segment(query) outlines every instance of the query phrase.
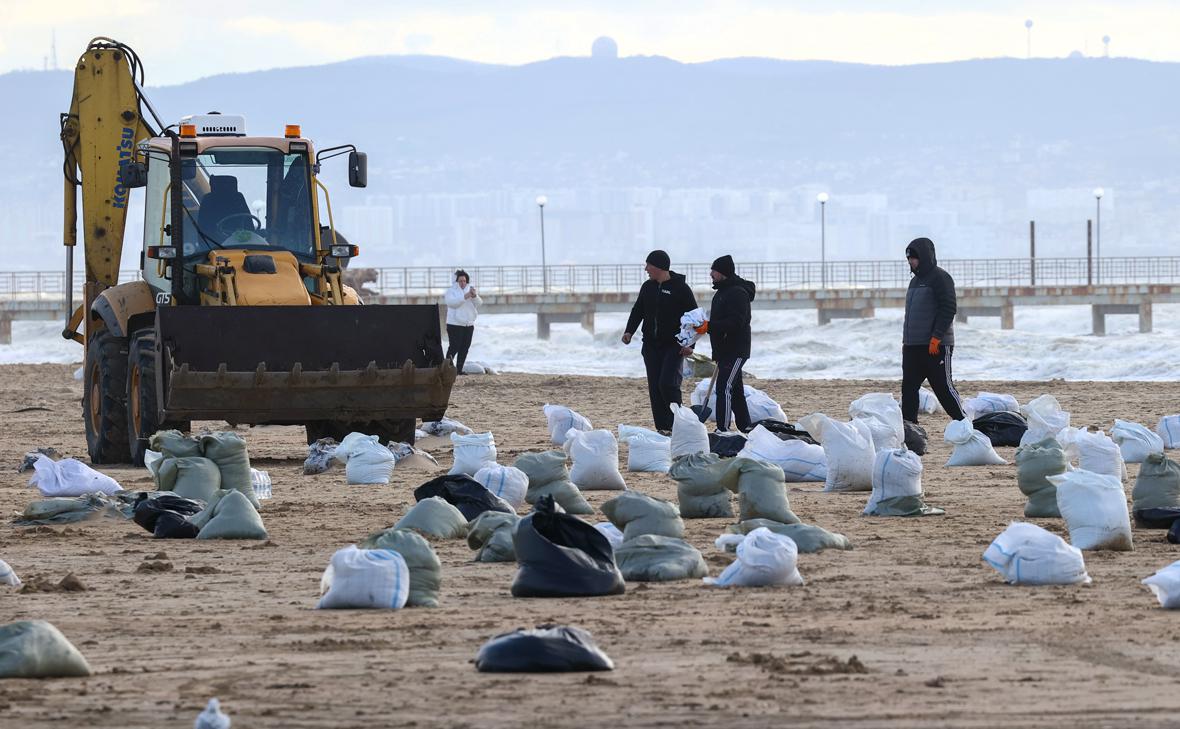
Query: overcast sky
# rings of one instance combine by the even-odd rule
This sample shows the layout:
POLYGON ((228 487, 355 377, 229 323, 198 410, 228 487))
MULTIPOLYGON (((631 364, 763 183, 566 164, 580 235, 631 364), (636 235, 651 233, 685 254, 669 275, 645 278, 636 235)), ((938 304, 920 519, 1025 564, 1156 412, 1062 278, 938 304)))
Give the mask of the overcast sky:
POLYGON ((195 2, 161 0, 0 0, 0 71, 43 68, 55 33, 57 65, 69 69, 91 37, 104 34, 133 46, 144 60, 149 84, 172 84, 218 73, 331 62, 365 55, 421 53, 516 65, 560 55, 587 55, 595 37, 606 34, 617 41, 621 55, 661 55, 688 62, 739 56, 832 60, 883 64, 905 64, 1003 56, 1024 57, 1026 50, 1025 19, 1032 19, 1032 55, 1062 57, 1075 50, 1101 56, 1103 35, 1111 36, 1111 55, 1180 62, 1180 2, 1173 0, 1074 1, 1070 0, 777 0, 598 0, 591 2, 472 0, 202 0, 195 2))

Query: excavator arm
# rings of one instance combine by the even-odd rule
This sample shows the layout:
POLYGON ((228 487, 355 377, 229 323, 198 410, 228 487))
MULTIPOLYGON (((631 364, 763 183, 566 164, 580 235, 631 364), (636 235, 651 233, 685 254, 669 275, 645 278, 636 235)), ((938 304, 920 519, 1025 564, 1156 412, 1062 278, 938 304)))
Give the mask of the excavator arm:
POLYGON ((76 65, 73 92, 69 111, 61 115, 61 137, 64 153, 64 243, 67 255, 67 304, 72 313, 63 335, 84 343, 84 337, 77 330, 97 295, 103 290, 118 283, 118 279, 130 190, 142 184, 132 168, 139 143, 158 134, 143 117, 142 110, 145 105, 155 118, 142 93, 142 70, 134 51, 116 41, 100 37, 92 40, 76 65), (82 226, 84 249, 85 281, 82 306, 75 310, 73 304, 73 255, 77 240, 79 187, 82 192, 82 226))

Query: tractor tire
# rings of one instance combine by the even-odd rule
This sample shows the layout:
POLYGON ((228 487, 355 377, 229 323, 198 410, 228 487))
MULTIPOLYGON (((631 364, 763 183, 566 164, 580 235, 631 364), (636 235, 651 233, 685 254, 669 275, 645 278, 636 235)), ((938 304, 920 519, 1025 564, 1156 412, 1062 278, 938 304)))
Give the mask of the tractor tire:
POLYGON ((149 439, 158 431, 172 429, 187 431, 192 427, 190 422, 176 422, 160 423, 156 385, 155 340, 155 328, 146 328, 133 333, 129 346, 127 375, 125 384, 129 451, 134 465, 143 465, 149 439))
POLYGON ((89 458, 92 464, 106 464, 127 463, 130 459, 127 425, 126 386, 128 355, 128 339, 113 336, 105 330, 92 335, 88 340, 83 385, 82 407, 89 458))
POLYGON ((306 440, 309 445, 322 438, 329 437, 339 442, 351 432, 360 432, 370 435, 377 435, 382 445, 401 442, 413 444, 416 427, 416 419, 382 419, 384 420, 353 422, 331 421, 314 421, 306 424, 306 440))

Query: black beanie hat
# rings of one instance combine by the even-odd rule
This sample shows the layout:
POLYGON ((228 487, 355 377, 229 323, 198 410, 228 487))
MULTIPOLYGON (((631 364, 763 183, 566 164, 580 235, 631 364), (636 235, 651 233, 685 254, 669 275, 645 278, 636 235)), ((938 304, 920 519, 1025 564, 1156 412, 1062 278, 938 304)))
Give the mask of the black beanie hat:
POLYGON ((667 271, 671 269, 670 257, 665 251, 657 249, 650 252, 645 260, 645 262, 659 269, 667 271))
POLYGON ((735 274, 735 265, 731 255, 726 254, 716 259, 711 265, 711 269, 727 277, 733 277, 735 274))

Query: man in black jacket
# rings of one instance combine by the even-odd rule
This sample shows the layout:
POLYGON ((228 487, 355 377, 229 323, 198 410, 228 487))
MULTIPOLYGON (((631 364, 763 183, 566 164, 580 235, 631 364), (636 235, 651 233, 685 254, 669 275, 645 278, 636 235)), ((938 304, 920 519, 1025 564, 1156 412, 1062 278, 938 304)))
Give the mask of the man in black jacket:
POLYGON ((695 298, 683 275, 670 271, 670 256, 662 250, 656 250, 647 255, 645 269, 650 279, 642 285, 621 340, 628 345, 642 321, 642 353, 646 368, 651 409, 657 430, 670 431, 674 422, 670 407, 671 402, 681 404, 682 358, 691 354, 691 349, 681 347, 675 338, 680 330, 680 319, 683 314, 698 307, 695 298))
POLYGON ((734 261, 730 255, 724 255, 713 262, 710 273, 716 292, 712 300, 708 325, 713 360, 718 364, 715 386, 717 431, 728 431, 731 413, 739 430, 745 433, 751 426, 742 377, 742 367, 749 357, 751 348, 751 303, 755 295, 755 284, 736 275, 734 261))
POLYGON ((902 392, 901 407, 904 420, 916 423, 919 405, 919 387, 927 380, 945 411, 952 419, 960 420, 964 417, 959 396, 953 384, 951 363, 954 344, 953 324, 957 306, 953 277, 937 265, 934 243, 928 238, 917 238, 906 247, 906 254, 913 277, 907 291, 903 329, 902 392))

